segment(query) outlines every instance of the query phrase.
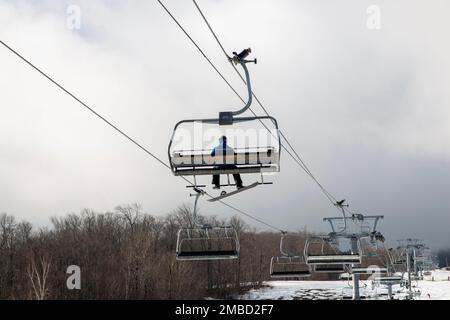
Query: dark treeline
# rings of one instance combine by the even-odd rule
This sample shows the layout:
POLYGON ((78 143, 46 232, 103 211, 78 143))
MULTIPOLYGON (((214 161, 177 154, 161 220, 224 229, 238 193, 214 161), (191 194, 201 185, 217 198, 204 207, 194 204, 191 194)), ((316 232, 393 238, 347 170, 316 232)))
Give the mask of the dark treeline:
MULTIPOLYGON (((202 218, 206 222, 220 225, 225 223, 230 224, 238 231, 241 247, 241 259, 226 261, 215 261, 181 262, 175 260, 176 236, 180 227, 189 225, 192 220, 192 214, 189 206, 182 206, 170 214, 163 217, 146 214, 139 205, 118 206, 113 212, 97 213, 90 210, 84 210, 79 214, 70 214, 64 217, 51 218, 52 226, 48 228, 34 229, 29 222, 17 222, 13 216, 6 214, 0 214, 0 299, 200 299, 206 297, 230 298, 250 288, 260 286, 262 282, 269 279, 270 257, 279 254, 280 235, 276 233, 258 232, 252 229, 236 216, 227 221, 221 221, 214 217, 202 218), (81 272, 81 290, 69 290, 65 284, 69 276, 66 272, 70 265, 79 265, 81 272)), ((299 232, 299 241, 303 243, 307 232, 299 232)), ((319 279, 329 279, 328 275, 320 274, 319 279)))
POLYGON ((442 249, 437 252, 437 254, 438 264, 440 268, 446 267, 450 267, 450 249, 442 249))

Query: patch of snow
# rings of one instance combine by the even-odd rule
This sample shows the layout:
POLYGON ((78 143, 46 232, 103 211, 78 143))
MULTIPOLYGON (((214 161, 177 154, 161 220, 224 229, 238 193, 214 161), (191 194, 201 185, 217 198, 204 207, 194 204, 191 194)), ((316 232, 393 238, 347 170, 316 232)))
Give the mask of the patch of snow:
MULTIPOLYGON (((240 299, 249 300, 328 300, 347 299, 351 298, 353 290, 347 281, 270 281, 263 283, 267 286, 260 289, 254 289, 241 296, 240 299)), ((450 300, 450 271, 442 270, 434 270, 430 276, 425 276, 423 280, 413 282, 417 289, 421 291, 421 295, 417 298, 423 300, 450 300)), ((360 295, 365 299, 387 299, 387 288, 383 286, 373 286, 371 280, 361 281, 360 295)), ((394 299, 404 299, 407 295, 406 289, 396 284, 393 288, 394 299)))

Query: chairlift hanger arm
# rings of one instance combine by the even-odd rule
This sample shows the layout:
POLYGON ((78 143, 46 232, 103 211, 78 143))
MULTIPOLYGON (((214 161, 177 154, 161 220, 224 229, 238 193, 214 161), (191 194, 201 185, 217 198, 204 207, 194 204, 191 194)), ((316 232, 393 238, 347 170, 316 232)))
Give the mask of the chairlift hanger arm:
POLYGON ((197 219, 197 205, 199 197, 205 194, 206 193, 202 190, 196 187, 194 187, 194 192, 195 190, 196 194, 192 194, 189 196, 195 196, 194 206, 193 211, 193 225, 197 227, 200 226, 197 219))
POLYGON ((233 124, 234 117, 239 115, 243 113, 249 109, 252 103, 253 96, 253 92, 252 92, 250 75, 246 64, 251 62, 256 64, 258 59, 250 60, 246 60, 246 57, 251 53, 251 49, 249 48, 244 50, 240 53, 233 52, 233 57, 228 59, 236 64, 240 64, 244 70, 245 74, 247 88, 248 94, 248 98, 247 102, 244 107, 237 111, 225 112, 220 112, 219 117, 220 121, 219 122, 220 125, 229 125, 233 124))
POLYGON ((244 70, 246 79, 246 83, 248 92, 248 100, 245 106, 240 110, 233 112, 233 116, 235 116, 239 115, 243 113, 251 107, 253 95, 251 87, 251 81, 248 69, 246 65, 246 64, 251 62, 256 64, 257 63, 257 59, 251 60, 246 60, 247 56, 251 53, 251 48, 250 48, 243 50, 239 55, 235 52, 233 52, 233 58, 230 59, 236 64, 239 63, 242 67, 244 70))
MULTIPOLYGON (((341 209, 342 213, 342 218, 344 223, 342 228, 338 231, 337 232, 334 228, 334 226, 331 220, 332 219, 328 220, 331 226, 333 234, 339 234, 344 233, 347 229, 347 221, 345 211, 345 207, 347 207, 350 205, 346 204, 345 205, 346 199, 342 199, 344 200, 338 201, 335 204, 335 206, 341 209)), ((326 221, 325 218, 324 221, 326 221)))
POLYGON ((233 116, 235 116, 239 115, 243 113, 250 108, 250 107, 252 103, 252 95, 251 82, 249 72, 245 62, 242 62, 241 60, 240 64, 244 70, 246 78, 246 82, 248 91, 248 100, 245 106, 240 110, 233 112, 233 116))
POLYGON ((286 257, 290 257, 292 255, 290 255, 286 252, 283 250, 283 244, 284 240, 287 235, 287 232, 285 231, 280 232, 282 233, 281 239, 280 242, 280 251, 281 255, 286 257))

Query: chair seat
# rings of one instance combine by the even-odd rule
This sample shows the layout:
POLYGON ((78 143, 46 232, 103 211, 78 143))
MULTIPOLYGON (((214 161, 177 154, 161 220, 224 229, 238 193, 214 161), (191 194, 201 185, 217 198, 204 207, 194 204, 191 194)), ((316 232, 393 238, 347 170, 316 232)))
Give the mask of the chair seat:
POLYGON ((314 256, 308 256, 307 261, 308 264, 344 264, 359 263, 361 259, 362 258, 358 255, 320 255, 314 256))
POLYGON ((310 272, 308 271, 288 271, 284 272, 273 272, 271 275, 271 277, 301 277, 310 276, 310 272))
POLYGON ((177 255, 177 260, 214 260, 231 259, 235 259, 239 258, 239 252, 238 252, 234 250, 228 250, 224 251, 188 251, 178 252, 177 255))
POLYGON ((340 273, 345 271, 345 269, 343 265, 317 265, 314 267, 314 271, 318 273, 340 273))
POLYGON ((195 176, 206 175, 210 175, 233 174, 246 174, 266 172, 275 172, 278 170, 277 166, 265 165, 255 165, 253 166, 248 165, 244 166, 236 166, 236 168, 216 168, 213 166, 202 166, 186 168, 175 168, 174 175, 179 176, 190 176, 197 175, 195 176))

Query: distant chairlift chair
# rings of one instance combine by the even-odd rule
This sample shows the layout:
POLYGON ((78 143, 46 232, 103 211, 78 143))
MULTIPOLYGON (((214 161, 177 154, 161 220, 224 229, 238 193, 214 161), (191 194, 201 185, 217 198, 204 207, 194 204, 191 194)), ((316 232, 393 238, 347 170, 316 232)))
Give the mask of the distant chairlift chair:
POLYGON ((351 268, 350 271, 351 274, 368 275, 383 275, 388 274, 388 269, 384 267, 358 267, 356 268, 351 268))
POLYGON ((392 264, 391 265, 391 269, 390 271, 394 273, 405 273, 407 270, 406 252, 403 250, 399 250, 398 248, 398 251, 394 253, 392 258, 391 259, 392 264))
MULTIPOLYGON (((333 240, 327 237, 312 237, 307 240, 304 253, 306 263, 309 265, 319 266, 322 265, 341 265, 360 264, 362 261, 362 251, 359 238, 357 241, 358 246, 356 252, 342 252, 336 249, 332 244, 333 240)), ((315 268, 316 271, 319 268, 315 268)))
POLYGON ((284 251, 283 247, 283 243, 286 236, 287 236, 287 232, 282 232, 282 236, 280 242, 280 256, 272 257, 270 265, 270 274, 271 278, 302 278, 311 276, 310 268, 305 262, 303 256, 293 255, 288 253, 284 251))
POLYGON ((183 228, 178 231, 176 251, 176 259, 182 261, 224 260, 229 259, 235 259, 239 258, 239 240, 236 230, 230 226, 222 226, 200 225, 197 221, 197 203, 198 199, 204 192, 197 188, 193 188, 197 192, 194 207, 193 220, 193 227, 183 228))

